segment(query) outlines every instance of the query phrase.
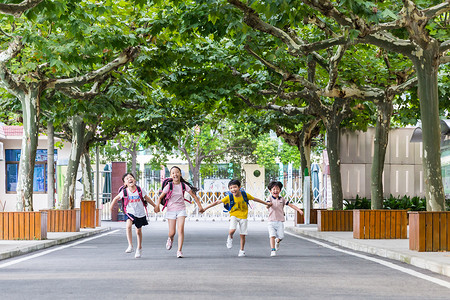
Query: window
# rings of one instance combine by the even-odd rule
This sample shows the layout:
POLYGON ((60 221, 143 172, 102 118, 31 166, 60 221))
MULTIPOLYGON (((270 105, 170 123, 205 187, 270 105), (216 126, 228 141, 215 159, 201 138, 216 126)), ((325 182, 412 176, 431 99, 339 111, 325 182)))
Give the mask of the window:
MULTIPOLYGON (((5 150, 6 162, 6 192, 11 192, 13 193, 17 191, 19 165, 21 150, 15 149, 9 149, 5 150)), ((33 191, 37 193, 45 193, 47 190, 47 150, 39 149, 36 154, 33 183, 33 191)), ((55 162, 57 159, 57 151, 55 148, 55 162)))

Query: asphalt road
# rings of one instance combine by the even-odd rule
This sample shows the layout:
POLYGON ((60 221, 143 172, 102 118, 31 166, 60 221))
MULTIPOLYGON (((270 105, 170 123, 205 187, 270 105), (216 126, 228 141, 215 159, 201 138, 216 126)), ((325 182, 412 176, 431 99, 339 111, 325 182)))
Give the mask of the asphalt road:
MULTIPOLYGON (((228 222, 187 222, 184 249, 185 258, 176 258, 176 241, 171 251, 165 249, 168 227, 167 223, 159 221, 144 227, 143 256, 136 260, 133 254, 126 254, 125 223, 105 223, 101 225, 114 227, 110 232, 62 246, 55 247, 28 255, 0 262, 0 299, 210 299, 423 299, 450 299, 449 288, 363 258, 340 252, 306 240, 289 235, 283 241, 276 257, 271 258, 266 223, 250 222, 245 257, 238 257, 238 244, 236 239, 232 250, 225 247, 228 226, 228 222)), ((438 280, 450 282, 449 278, 398 262, 390 261, 396 266, 407 268, 438 280)))

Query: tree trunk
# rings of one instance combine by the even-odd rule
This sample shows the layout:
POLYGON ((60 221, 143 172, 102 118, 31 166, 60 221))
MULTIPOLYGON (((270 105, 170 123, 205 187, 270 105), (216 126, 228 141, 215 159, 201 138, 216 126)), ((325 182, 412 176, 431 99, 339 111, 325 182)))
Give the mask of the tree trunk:
POLYGON ((35 87, 30 87, 26 93, 22 94, 19 98, 22 104, 23 118, 23 131, 21 153, 18 174, 17 197, 17 205, 16 209, 19 211, 33 211, 33 185, 35 161, 38 139, 38 131, 39 117, 38 113, 39 93, 39 88, 35 87))
POLYGON ((54 127, 52 121, 48 121, 47 130, 48 141, 47 160, 47 199, 48 205, 46 206, 50 209, 54 208, 55 204, 55 178, 54 155, 54 127))
POLYGON ((390 124, 393 108, 392 102, 387 99, 381 103, 377 103, 377 122, 375 130, 374 147, 374 155, 372 160, 371 179, 371 209, 383 209, 383 204, 384 192, 382 178, 384 167, 386 151, 388 143, 390 124))
POLYGON ((85 124, 80 116, 77 115, 72 117, 71 123, 72 133, 72 140, 71 151, 66 174, 63 193, 61 208, 64 209, 73 209, 75 205, 75 194, 76 180, 80 159, 84 146, 84 142, 85 124))
POLYGON ((87 150, 86 148, 82 155, 81 160, 82 170, 83 196, 84 194, 83 200, 93 200, 93 190, 92 171, 91 162, 89 152, 88 148, 87 150))
POLYGON ((423 167, 425 183, 425 191, 427 211, 443 211, 445 207, 445 201, 442 177, 441 168, 440 142, 441 138, 439 111, 438 84, 439 52, 439 46, 437 40, 430 44, 430 48, 422 49, 422 56, 416 57, 412 60, 416 69, 418 81, 418 93, 420 101, 420 107, 423 137, 423 167))
POLYGON ((131 149, 130 154, 131 154, 132 166, 131 170, 132 174, 138 178, 140 177, 137 172, 137 143, 134 143, 134 141, 130 148, 131 149))
POLYGON ((339 143, 340 139, 339 135, 340 133, 340 129, 339 125, 333 120, 329 119, 323 121, 326 127, 327 135, 327 148, 330 170, 330 178, 332 190, 332 208, 335 210, 343 210, 343 196, 340 165, 339 143))

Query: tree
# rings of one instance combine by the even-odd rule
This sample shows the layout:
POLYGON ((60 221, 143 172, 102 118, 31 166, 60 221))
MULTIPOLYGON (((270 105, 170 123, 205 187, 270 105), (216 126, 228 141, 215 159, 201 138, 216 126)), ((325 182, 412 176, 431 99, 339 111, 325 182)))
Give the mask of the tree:
MULTIPOLYGON (((139 47, 123 47, 124 43, 110 40, 108 45, 113 49, 119 47, 127 48, 118 56, 116 52, 111 54, 117 56, 108 63, 104 63, 104 59, 112 56, 108 53, 102 57, 97 54, 103 52, 106 43, 99 43, 91 53, 82 53, 86 59, 79 61, 79 53, 73 49, 83 45, 97 43, 95 39, 85 40, 82 32, 88 28, 80 25, 83 23, 90 26, 88 31, 94 28, 90 17, 82 16, 85 12, 83 3, 76 3, 69 2, 59 7, 53 3, 45 3, 35 14, 31 12, 20 18, 20 24, 13 23, 9 28, 12 35, 7 35, 9 39, 7 49, 0 53, 0 84, 10 93, 19 99, 22 105, 24 133, 19 171, 19 178, 17 190, 18 200, 24 209, 32 210, 32 191, 33 177, 40 113, 40 103, 42 92, 48 89, 53 89, 62 91, 76 87, 83 87, 88 84, 95 86, 95 82, 101 80, 109 73, 133 60, 139 52, 139 47), (77 18, 78 31, 72 31, 73 17, 77 18), (40 31, 35 30, 35 18, 40 18, 40 31), (92 71, 83 71, 83 67, 92 71), (45 14, 50 11, 54 13, 45 14), (71 10, 71 14, 66 13, 71 10)), ((92 14, 97 16, 100 11, 97 7, 93 7, 92 14)), ((34 3, 38 1, 29 1, 34 3)))

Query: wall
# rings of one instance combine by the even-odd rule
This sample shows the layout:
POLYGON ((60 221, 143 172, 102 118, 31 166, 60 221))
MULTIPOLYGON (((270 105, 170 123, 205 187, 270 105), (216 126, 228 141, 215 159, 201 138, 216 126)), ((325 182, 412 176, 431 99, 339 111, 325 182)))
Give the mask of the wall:
MULTIPOLYGON (((384 197, 388 198, 390 194, 396 196, 417 196, 424 197, 424 187, 422 165, 422 143, 410 143, 411 136, 415 128, 391 129, 389 136, 389 140, 386 155, 383 175, 384 197)), ((375 129, 371 128, 366 132, 358 131, 356 132, 342 131, 340 143, 341 169, 344 199, 355 199, 357 195, 364 197, 370 198, 371 172, 372 161, 374 150, 374 143, 375 129)))
MULTIPOLYGON (((4 160, 0 162, 0 199, 2 203, 6 203, 5 207, 5 211, 15 211, 17 201, 16 197, 17 193, 6 193, 6 167, 4 160)), ((47 197, 47 193, 33 193, 33 206, 35 211, 48 208, 47 197)), ((11 149, 21 149, 21 136, 15 136, 11 137, 9 136, 1 140, 4 146, 4 150, 11 149)), ((58 160, 67 160, 70 154, 70 143, 63 143, 64 146, 63 149, 57 149, 58 153, 58 160)), ((47 149, 48 145, 46 136, 40 136, 38 140, 38 149, 47 149)), ((0 211, 2 208, 0 206, 0 211)))

